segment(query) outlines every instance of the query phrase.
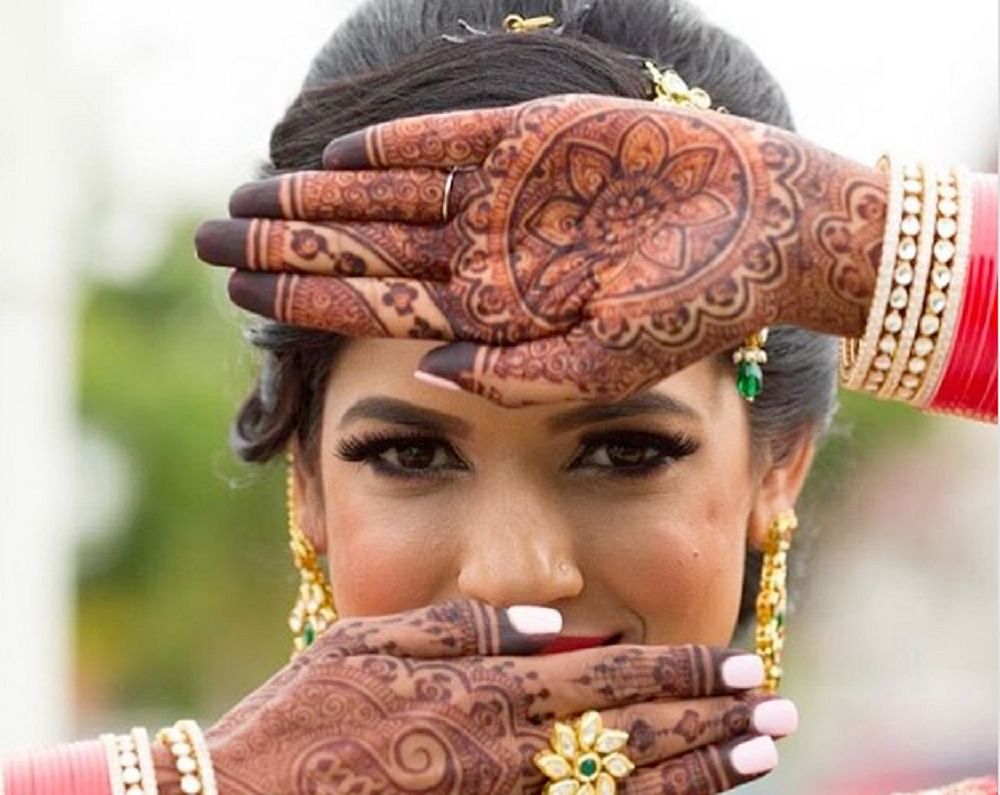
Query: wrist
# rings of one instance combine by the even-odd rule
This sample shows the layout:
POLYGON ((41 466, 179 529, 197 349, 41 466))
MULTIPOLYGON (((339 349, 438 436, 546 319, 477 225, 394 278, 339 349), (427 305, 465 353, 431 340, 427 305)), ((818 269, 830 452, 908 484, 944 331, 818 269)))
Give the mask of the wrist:
POLYGON ((875 294, 877 280, 884 249, 889 190, 889 173, 881 167, 869 167, 821 151, 813 154, 817 162, 812 171, 819 197, 803 207, 799 247, 790 259, 788 267, 795 286, 788 310, 790 322, 816 331, 847 338, 859 337, 864 333, 875 294))

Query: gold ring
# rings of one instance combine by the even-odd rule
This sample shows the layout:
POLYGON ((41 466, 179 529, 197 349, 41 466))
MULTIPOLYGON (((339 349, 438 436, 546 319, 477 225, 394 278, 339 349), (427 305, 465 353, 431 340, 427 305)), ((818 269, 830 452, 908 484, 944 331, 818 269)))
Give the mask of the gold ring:
POLYGON ((448 209, 449 199, 456 171, 456 168, 452 168, 447 175, 444 187, 442 207, 442 222, 447 224, 448 218, 448 209))
POLYGON ((550 747, 536 753, 533 758, 534 764, 549 780, 543 791, 545 795, 613 795, 617 790, 617 782, 625 778, 635 769, 635 765, 622 750, 628 742, 629 732, 604 728, 601 716, 597 711, 588 711, 572 724, 556 721, 550 736, 550 747))

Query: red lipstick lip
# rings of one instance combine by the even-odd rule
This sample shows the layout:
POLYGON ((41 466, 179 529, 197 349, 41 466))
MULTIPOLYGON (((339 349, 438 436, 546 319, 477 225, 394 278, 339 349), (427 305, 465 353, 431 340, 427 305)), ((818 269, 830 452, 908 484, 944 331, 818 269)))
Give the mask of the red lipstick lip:
POLYGON ((542 654, 549 654, 573 651, 583 649, 601 646, 618 637, 617 635, 599 636, 575 636, 563 635, 556 638, 538 653, 542 654))

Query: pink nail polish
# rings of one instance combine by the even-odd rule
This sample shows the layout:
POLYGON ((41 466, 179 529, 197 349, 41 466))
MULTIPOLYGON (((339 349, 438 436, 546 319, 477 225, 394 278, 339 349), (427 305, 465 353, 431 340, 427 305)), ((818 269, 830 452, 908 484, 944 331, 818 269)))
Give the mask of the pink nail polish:
POLYGON ((764 667, 760 657, 754 654, 732 656, 722 663, 721 670, 723 681, 729 688, 752 688, 762 685, 764 681, 764 667))
POLYGON ((425 372, 420 370, 416 370, 413 375, 418 380, 432 386, 445 389, 452 391, 461 391, 461 387, 452 381, 425 372))
POLYGON ((515 605, 507 608, 507 615, 510 622, 517 631, 526 634, 557 634, 562 630, 563 620, 561 613, 555 609, 530 605, 515 605))
POLYGON ((773 740, 768 736, 761 736, 741 743, 733 748, 730 754, 730 760, 736 771, 743 775, 753 775, 763 773, 773 769, 777 766, 778 760, 777 749, 773 740))
POLYGON ((754 727, 759 733, 775 736, 786 736, 796 732, 798 725, 798 713, 794 703, 786 699, 775 699, 760 703, 754 708, 752 720, 754 727))

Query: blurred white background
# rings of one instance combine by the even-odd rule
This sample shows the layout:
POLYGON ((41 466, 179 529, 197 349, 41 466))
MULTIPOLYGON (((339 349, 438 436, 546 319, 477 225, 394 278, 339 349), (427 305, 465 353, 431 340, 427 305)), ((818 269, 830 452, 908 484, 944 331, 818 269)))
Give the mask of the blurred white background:
MULTIPOLYGON (((6 0, 0 7, 0 236, 7 244, 0 301, 0 415, 4 420, 0 514, 0 623, 6 647, 0 657, 0 750, 75 737, 71 695, 74 544, 79 535, 128 503, 111 456, 84 442, 76 425, 73 397, 75 284, 81 266, 124 281, 137 278, 163 243, 168 221, 181 205, 224 216, 229 190, 252 176, 272 126, 296 93, 311 57, 354 3, 313 0, 234 4, 208 0, 30 0, 6 0)), ((983 772, 997 744, 996 430, 942 418, 925 444, 857 471, 838 516, 825 518, 819 553, 827 557, 790 629, 788 692, 801 705, 801 734, 782 744, 783 770, 753 791, 789 793, 850 791, 845 770, 891 770, 950 747, 956 776, 983 772), (797 663, 810 668, 808 687, 796 681, 797 663)), ((834 4, 700 0, 706 17, 747 41, 785 87, 801 134, 860 161, 871 162, 884 150, 914 153, 943 164, 960 162, 982 171, 997 170, 997 3, 993 0, 950 3, 846 0, 834 4)))

